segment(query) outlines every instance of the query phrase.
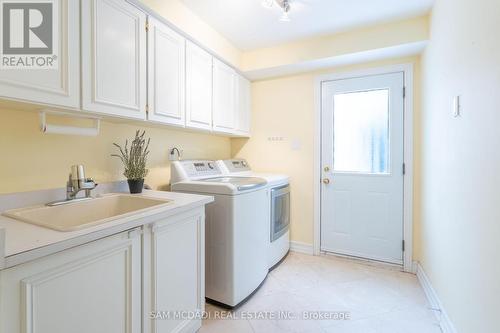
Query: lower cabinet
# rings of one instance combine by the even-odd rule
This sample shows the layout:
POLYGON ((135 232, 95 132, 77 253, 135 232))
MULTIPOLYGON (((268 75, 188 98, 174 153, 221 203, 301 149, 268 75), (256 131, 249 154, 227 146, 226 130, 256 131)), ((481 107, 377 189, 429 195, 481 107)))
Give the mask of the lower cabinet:
POLYGON ((141 326, 141 243, 140 232, 125 232, 14 267, 0 272, 0 333, 84 333, 95 332, 118 333, 140 332, 141 326))
POLYGON ((141 333, 196 332, 201 326, 201 315, 204 308, 204 206, 160 221, 146 226, 117 234, 7 269, 0 271, 0 333, 141 333))
POLYGON ((201 325, 201 315, 204 308, 204 208, 153 224, 144 232, 144 272, 145 276, 144 291, 145 321, 144 332, 160 333, 175 332, 195 332, 201 325))

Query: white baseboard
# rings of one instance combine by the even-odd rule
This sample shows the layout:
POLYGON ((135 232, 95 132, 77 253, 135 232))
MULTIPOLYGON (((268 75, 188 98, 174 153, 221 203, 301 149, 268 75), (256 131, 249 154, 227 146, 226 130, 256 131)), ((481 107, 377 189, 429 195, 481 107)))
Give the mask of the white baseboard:
POLYGON ((417 274, 419 263, 417 261, 413 261, 411 267, 411 272, 409 273, 417 274))
POLYGON ((426 295, 430 305, 439 321, 440 326, 443 333, 457 333, 455 328, 447 314, 437 294, 432 286, 430 281, 422 267, 419 263, 416 263, 416 274, 419 281, 426 295))
POLYGON ((291 241, 290 244, 290 251, 300 253, 311 255, 313 255, 313 245, 311 244, 295 241, 291 241))

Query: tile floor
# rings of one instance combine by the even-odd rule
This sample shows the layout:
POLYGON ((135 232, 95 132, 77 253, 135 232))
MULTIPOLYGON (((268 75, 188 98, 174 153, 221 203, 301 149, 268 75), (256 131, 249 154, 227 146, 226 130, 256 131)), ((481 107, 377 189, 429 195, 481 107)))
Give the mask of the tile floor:
POLYGON ((441 331, 434 315, 428 306, 425 295, 415 275, 400 272, 390 268, 375 266, 360 262, 332 256, 310 256, 291 252, 283 263, 269 274, 265 282, 252 298, 234 312, 229 312, 209 304, 205 307, 211 319, 205 319, 199 333, 344 333, 348 332, 365 333, 440 333, 441 331), (349 319, 345 320, 332 319, 314 320, 303 319, 304 310, 313 315, 321 314, 332 316, 344 313, 349 314, 349 319), (257 310, 272 314, 266 319, 247 317, 263 314, 257 310), (277 314, 292 314, 295 319, 276 319, 277 314))

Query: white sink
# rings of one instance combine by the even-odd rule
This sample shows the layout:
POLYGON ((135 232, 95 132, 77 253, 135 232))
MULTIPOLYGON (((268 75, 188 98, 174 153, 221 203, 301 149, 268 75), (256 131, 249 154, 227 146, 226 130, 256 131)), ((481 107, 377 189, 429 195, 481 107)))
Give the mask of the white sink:
POLYGON ((151 208, 155 208, 172 203, 172 200, 161 199, 123 194, 112 194, 85 201, 81 201, 57 206, 39 206, 16 209, 4 212, 3 215, 25 222, 45 227, 59 231, 73 231, 97 225, 121 218, 126 217, 146 211, 151 208))

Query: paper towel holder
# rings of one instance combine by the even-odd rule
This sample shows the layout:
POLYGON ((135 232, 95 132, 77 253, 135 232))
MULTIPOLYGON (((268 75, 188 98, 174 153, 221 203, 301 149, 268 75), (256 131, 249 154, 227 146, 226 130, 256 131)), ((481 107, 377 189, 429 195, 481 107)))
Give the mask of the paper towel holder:
POLYGON ((76 115, 71 113, 67 113, 56 111, 44 110, 40 110, 40 121, 41 131, 46 134, 78 135, 81 136, 97 136, 100 131, 100 123, 101 119, 97 117, 84 115, 76 115), (93 127, 83 127, 60 125, 56 125, 47 123, 47 114, 58 116, 77 118, 88 119, 93 120, 93 127))

